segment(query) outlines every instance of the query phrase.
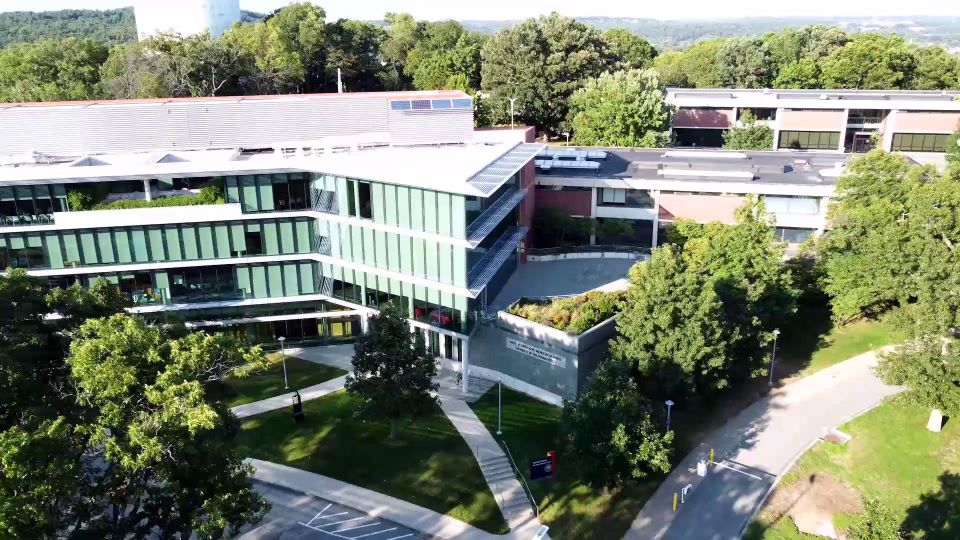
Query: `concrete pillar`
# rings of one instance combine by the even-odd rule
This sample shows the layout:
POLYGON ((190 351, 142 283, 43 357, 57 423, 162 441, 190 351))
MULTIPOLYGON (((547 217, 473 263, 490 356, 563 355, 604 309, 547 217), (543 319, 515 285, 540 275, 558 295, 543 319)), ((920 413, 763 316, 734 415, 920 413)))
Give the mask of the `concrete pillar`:
POLYGON ((827 214, 830 201, 830 197, 823 197, 819 199, 819 223, 814 236, 821 236, 825 231, 827 220, 827 214))
POLYGON ((892 151, 892 146, 893 136, 896 128, 897 110, 890 110, 881 128, 882 130, 881 136, 882 136, 880 144, 882 149, 889 152, 892 151))
POLYGON ((780 128, 780 121, 784 110, 782 107, 776 109, 776 116, 773 122, 773 142, 771 150, 779 150, 779 137, 781 129, 780 128))
POLYGON ((655 248, 657 246, 659 225, 660 201, 660 190, 654 190, 653 193, 654 199, 653 218, 652 225, 653 225, 652 229, 651 248, 655 248))
POLYGON ((447 342, 446 337, 443 333, 437 332, 438 336, 439 348, 439 352, 438 356, 445 359, 450 357, 449 352, 447 349, 447 342))
POLYGON ((361 316, 361 332, 366 335, 369 331, 369 313, 363 313, 361 316))
POLYGON ((462 391, 466 393, 468 391, 469 367, 469 339, 462 339, 461 356, 461 362, 462 384, 462 391))
POLYGON ((845 152, 845 141, 848 121, 849 113, 849 109, 845 109, 843 118, 844 118, 840 133, 838 151, 842 153, 845 152))
POLYGON ((144 187, 145 199, 148 201, 152 201, 152 197, 150 181, 149 179, 144 179, 143 182, 144 187))

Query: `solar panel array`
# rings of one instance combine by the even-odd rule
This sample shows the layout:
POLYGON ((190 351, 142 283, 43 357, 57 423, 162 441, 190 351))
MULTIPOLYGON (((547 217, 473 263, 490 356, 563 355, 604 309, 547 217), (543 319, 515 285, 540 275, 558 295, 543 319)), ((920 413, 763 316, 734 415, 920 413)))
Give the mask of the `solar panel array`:
POLYGON ((468 184, 474 187, 486 195, 493 193, 505 182, 515 174, 545 147, 541 144, 529 143, 520 143, 468 180, 468 184))

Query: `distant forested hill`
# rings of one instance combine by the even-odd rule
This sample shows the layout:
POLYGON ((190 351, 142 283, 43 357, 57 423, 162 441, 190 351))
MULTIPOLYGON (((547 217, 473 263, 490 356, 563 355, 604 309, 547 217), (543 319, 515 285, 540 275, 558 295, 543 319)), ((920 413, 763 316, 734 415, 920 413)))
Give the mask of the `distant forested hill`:
MULTIPOLYGON (((898 17, 878 18, 862 17, 850 18, 828 17, 762 17, 720 20, 665 20, 598 16, 594 17, 578 17, 579 21, 602 29, 625 28, 644 37, 659 50, 682 49, 701 39, 717 37, 739 37, 758 36, 764 33, 816 24, 840 27, 849 33, 864 32, 897 33, 912 43, 938 45, 948 48, 960 48, 960 17, 898 17)), ((467 28, 492 34, 505 26, 511 26, 519 21, 475 21, 462 21, 467 28)))
MULTIPOLYGON (((136 36, 136 28, 133 7, 112 10, 66 10, 39 12, 8 12, 0 13, 0 49, 11 43, 22 42, 30 42, 46 37, 58 39, 68 37, 90 38, 112 44, 135 40, 136 36)), ((243 21, 252 21, 261 20, 264 16, 258 13, 243 11, 243 21)))

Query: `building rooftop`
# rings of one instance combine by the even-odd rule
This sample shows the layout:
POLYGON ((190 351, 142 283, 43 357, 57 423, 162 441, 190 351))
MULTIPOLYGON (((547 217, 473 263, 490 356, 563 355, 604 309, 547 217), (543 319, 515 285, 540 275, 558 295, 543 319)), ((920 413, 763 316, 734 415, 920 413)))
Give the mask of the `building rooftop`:
POLYGON ((598 164, 597 168, 569 168, 555 165, 548 170, 538 166, 537 176, 564 178, 625 179, 756 183, 795 185, 832 185, 851 155, 835 153, 737 151, 699 150, 593 148, 550 148, 546 153, 569 154, 560 161, 573 161, 574 152, 591 152, 605 154, 604 158, 592 158, 584 157, 583 161, 592 161, 598 164))
POLYGON ((486 197, 507 180, 525 163, 510 157, 518 153, 533 156, 543 145, 524 143, 525 129, 484 132, 474 141, 462 144, 423 146, 390 146, 386 143, 369 143, 347 138, 327 140, 278 143, 271 152, 245 153, 239 149, 178 150, 64 156, 30 154, 0 159, 0 185, 34 184, 43 182, 64 183, 151 179, 161 177, 192 177, 274 173, 304 171, 341 176, 465 195, 486 197), (475 178, 483 172, 485 183, 478 184, 475 178))
POLYGON ((861 90, 791 89, 753 89, 699 88, 693 89, 672 87, 667 89, 667 100, 674 105, 682 107, 733 107, 835 109, 889 109, 947 111, 960 111, 960 92, 952 91, 861 90))

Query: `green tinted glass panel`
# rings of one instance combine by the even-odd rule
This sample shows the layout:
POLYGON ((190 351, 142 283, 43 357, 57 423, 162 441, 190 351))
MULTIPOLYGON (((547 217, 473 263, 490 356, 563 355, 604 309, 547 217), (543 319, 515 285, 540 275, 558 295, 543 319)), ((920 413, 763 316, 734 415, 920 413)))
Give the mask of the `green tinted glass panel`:
POLYGON ((316 278, 314 275, 314 265, 311 263, 299 263, 300 279, 300 290, 301 294, 312 294, 316 293, 316 278))
POLYGON ((237 177, 229 176, 225 178, 226 185, 227 199, 227 203, 240 203, 240 186, 237 177))
POLYGON ((434 280, 438 280, 439 276, 438 246, 436 242, 430 241, 426 241, 425 244, 426 275, 428 279, 434 280))
POLYGON ((89 231, 84 231, 79 234, 80 238, 81 258, 83 264, 98 264, 96 240, 94 232, 89 231))
POLYGON ((60 239, 58 233, 45 233, 44 243, 47 247, 46 251, 49 259, 49 264, 50 268, 64 268, 64 259, 61 247, 60 239))
POLYGON ((281 265, 270 265, 267 269, 269 284, 269 297, 279 297, 284 295, 283 277, 281 265))
POLYGON ((62 238, 64 250, 64 267, 70 267, 78 265, 82 263, 78 241, 75 233, 71 232, 66 232, 62 234, 62 238))
POLYGON ((457 286, 466 287, 466 257, 467 259, 465 247, 453 247, 453 284, 457 286))
POLYGON ((465 197, 460 195, 453 195, 451 198, 451 235, 456 238, 465 238, 465 221, 466 217, 465 204, 465 197))
POLYGON ((424 225, 423 221, 424 217, 423 202, 423 190, 410 189, 410 208, 411 228, 420 231, 424 230, 424 225))
POLYGON ((183 249, 183 258, 186 260, 195 260, 199 258, 199 251, 197 243, 197 238, 196 227, 193 225, 183 225, 181 228, 181 234, 183 249))
POLYGON ((375 259, 376 266, 380 268, 388 268, 387 251, 387 234, 382 231, 375 231, 374 234, 376 250, 375 259))
POLYGON ((409 236, 398 235, 399 245, 400 271, 410 274, 413 270, 412 249, 412 240, 409 236))
POLYGON ((385 185, 383 188, 384 211, 383 209, 385 223, 392 225, 397 225, 397 190, 396 186, 390 185, 385 185))
POLYGON ((213 234, 213 226, 204 224, 197 227, 199 238, 200 258, 205 259, 209 259, 216 258, 215 244, 213 234))
POLYGON ((136 228, 131 231, 132 244, 131 245, 133 256, 135 262, 146 262, 150 261, 147 245, 147 235, 145 230, 141 228, 136 228))
POLYGON ((230 249, 230 229, 228 225, 217 224, 214 229, 214 233, 216 249, 216 256, 222 258, 232 257, 230 249))
POLYGON ((412 238, 413 252, 413 266, 414 276, 423 277, 426 275, 426 271, 424 263, 425 251, 425 240, 416 238, 412 238))
POLYGON ((116 263, 116 258, 113 250, 112 235, 110 231, 99 231, 96 233, 97 237, 97 241, 100 252, 99 253, 101 263, 116 263))
POLYGON ((273 190, 271 175, 257 175, 256 177, 260 198, 260 210, 266 211, 274 209, 273 190))
POLYGON ((250 175, 241 177, 240 182, 243 200, 243 211, 252 212, 259 210, 258 195, 254 176, 250 175))
POLYGON ((251 281, 253 288, 253 293, 256 298, 264 298, 268 297, 266 269, 262 266, 250 266, 251 274, 251 281))
POLYGON ((251 285, 250 268, 246 266, 238 266, 236 269, 237 287, 246 293, 245 296, 249 297, 253 295, 253 291, 251 285))
POLYGON ((309 253, 311 250, 311 245, 312 229, 310 220, 299 220, 295 222, 296 234, 296 239, 297 247, 296 251, 299 253, 309 253))
POLYGON ((291 254, 296 253, 296 241, 293 222, 286 220, 279 222, 280 247, 283 254, 291 254))
POLYGON ((115 230, 113 233, 113 239, 118 261, 118 263, 129 263, 133 262, 133 257, 129 240, 129 235, 127 230, 115 230))
POLYGON ((424 230, 430 232, 438 232, 437 223, 437 193, 432 191, 423 191, 423 198, 424 230))
POLYGON ((445 244, 438 244, 438 251, 439 281, 448 284, 452 283, 453 278, 452 261, 452 246, 445 244))
POLYGON ((174 226, 166 226, 164 229, 164 233, 169 260, 177 261, 183 259, 180 236, 176 227, 174 226))
POLYGON ((372 192, 373 218, 378 223, 385 222, 384 210, 385 208, 383 184, 371 184, 372 192))
POLYGON ((451 227, 451 198, 449 194, 445 193, 437 193, 438 221, 437 231, 441 234, 448 236, 450 235, 451 227))
POLYGON ((368 265, 375 266, 376 262, 374 231, 363 227, 361 231, 362 232, 364 255, 363 262, 368 265))
POLYGON ((399 239, 397 234, 391 233, 386 233, 387 261, 387 268, 393 271, 400 271, 400 266, 399 239))
POLYGON ((232 238, 233 249, 238 255, 246 252, 245 237, 245 228, 243 224, 233 224, 230 226, 232 238))
POLYGON ((264 254, 269 255, 276 255, 280 254, 277 227, 277 223, 270 221, 262 223, 263 228, 264 248, 264 254))
POLYGON ((397 201, 398 223, 401 227, 409 228, 411 225, 410 189, 406 187, 397 187, 397 201))
POLYGON ((283 265, 284 296, 296 296, 300 294, 300 289, 297 263, 288 263, 283 265))

